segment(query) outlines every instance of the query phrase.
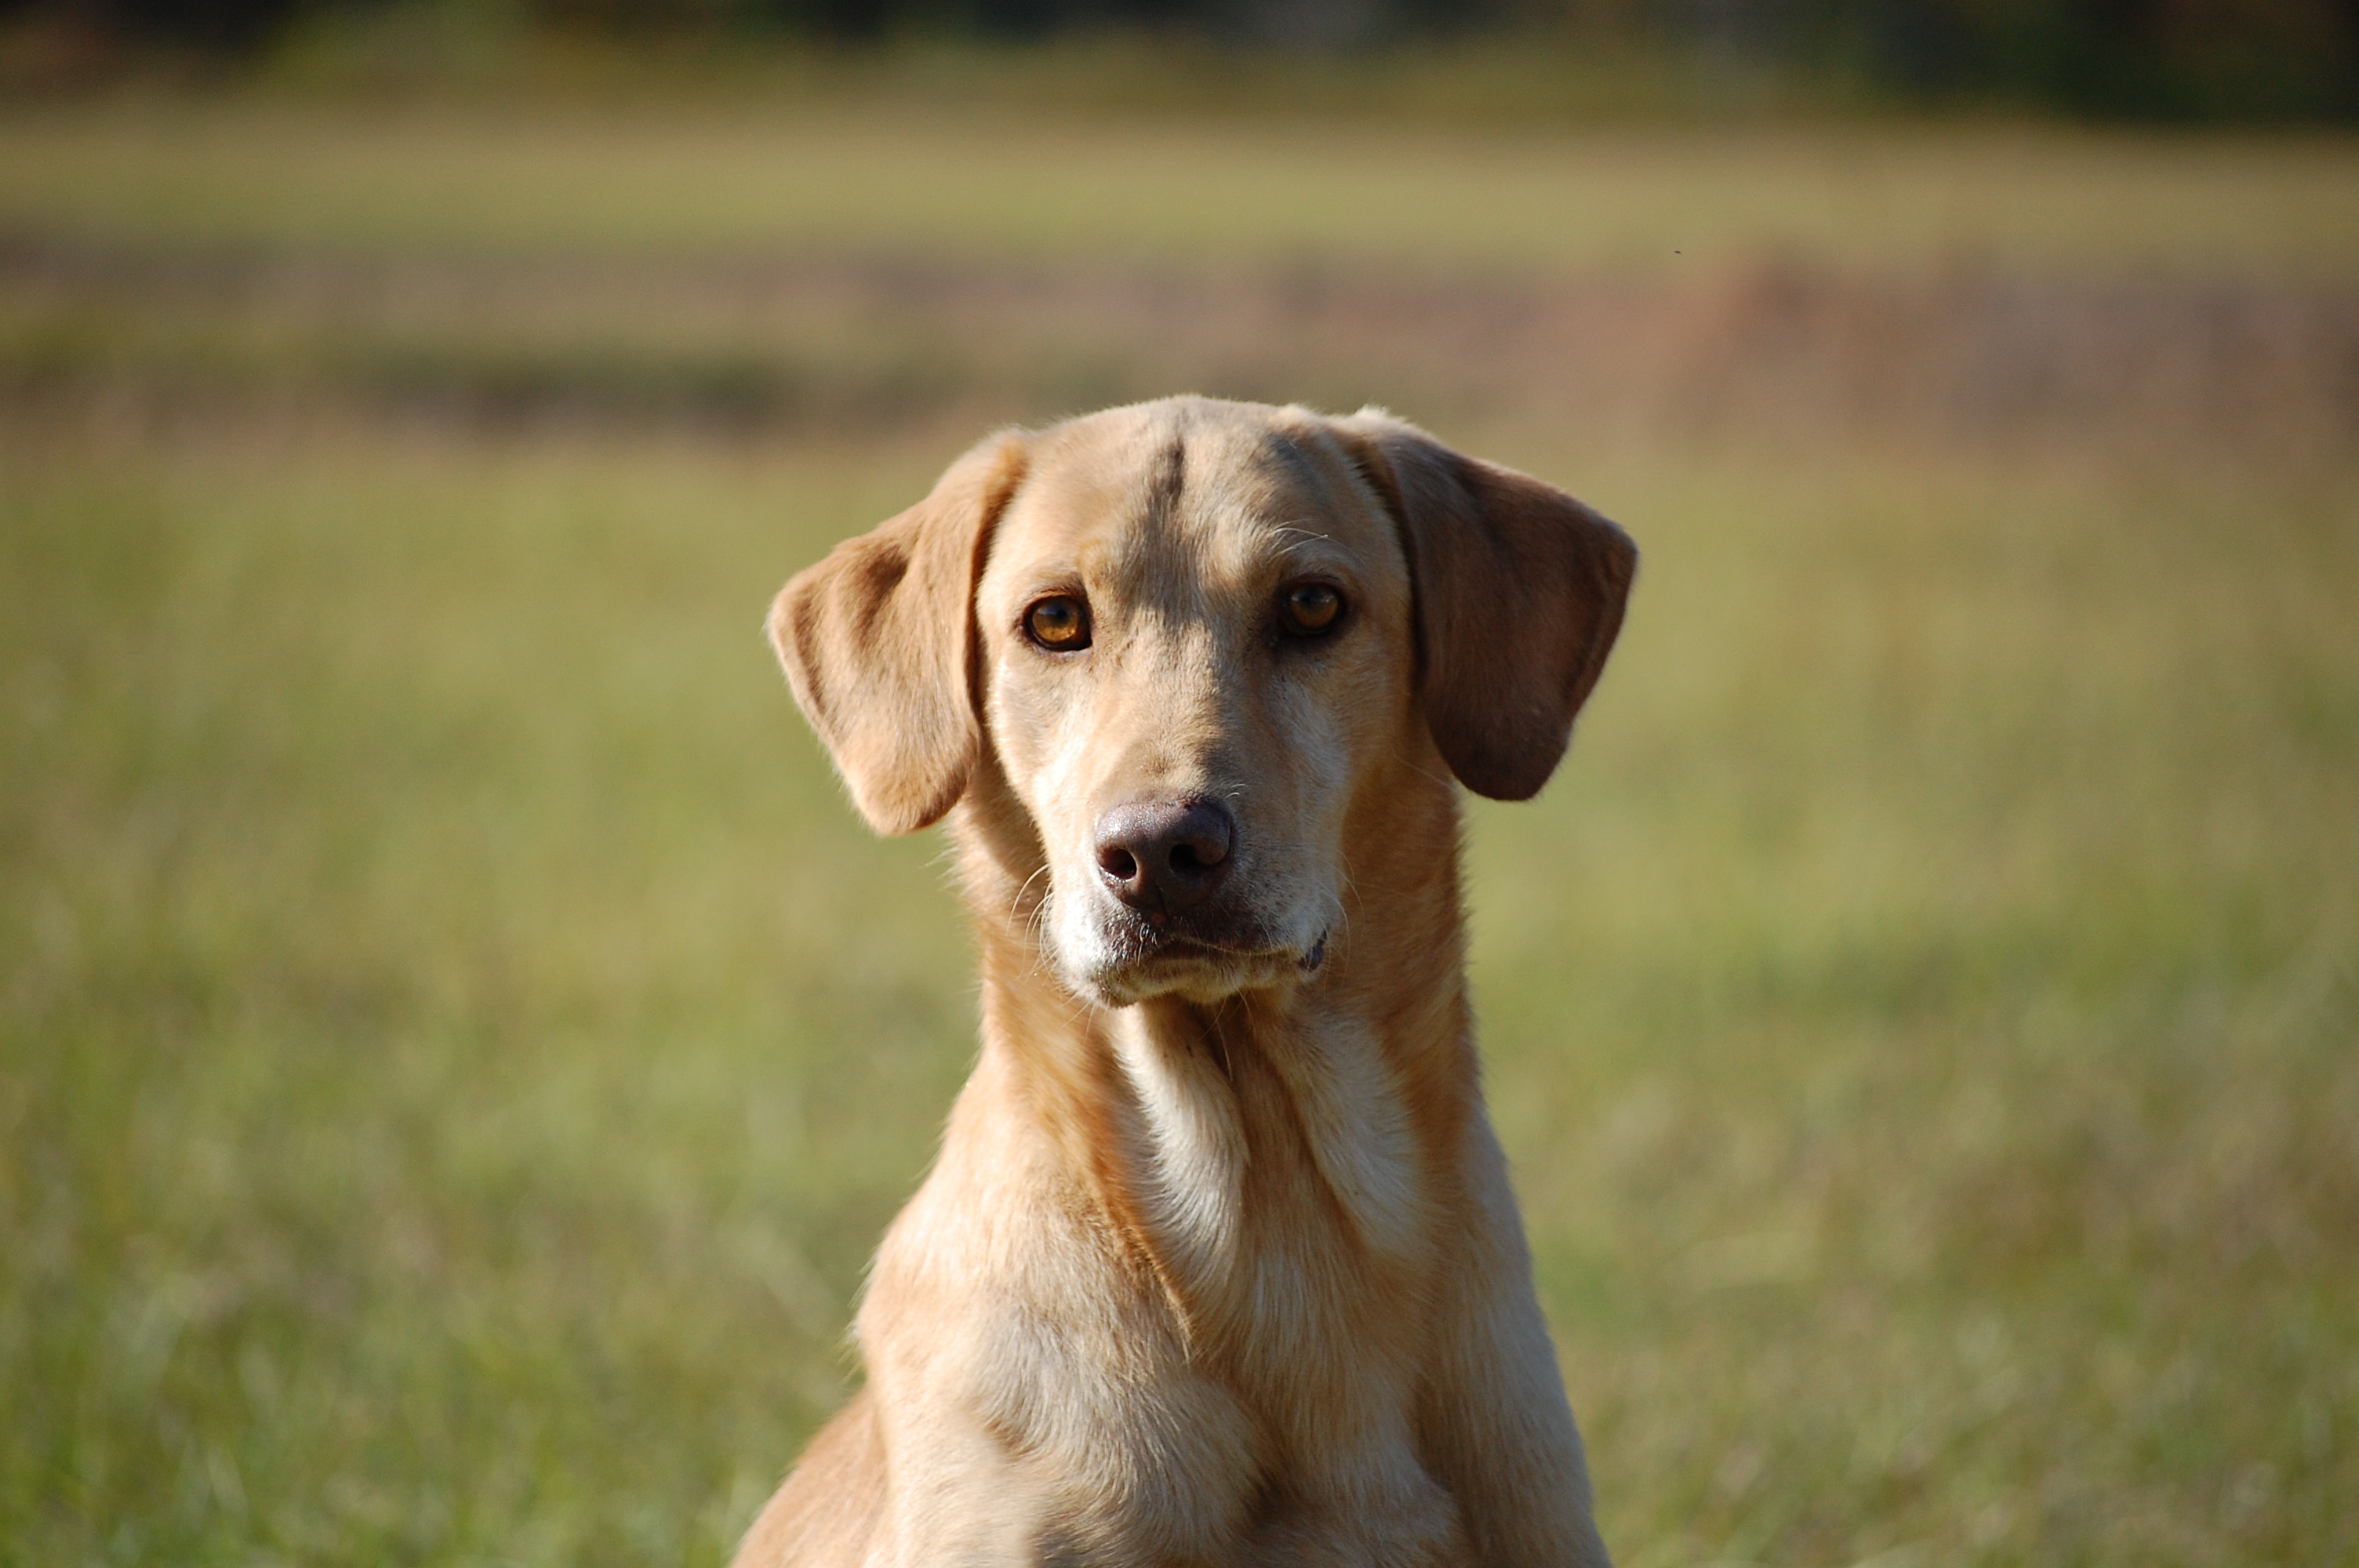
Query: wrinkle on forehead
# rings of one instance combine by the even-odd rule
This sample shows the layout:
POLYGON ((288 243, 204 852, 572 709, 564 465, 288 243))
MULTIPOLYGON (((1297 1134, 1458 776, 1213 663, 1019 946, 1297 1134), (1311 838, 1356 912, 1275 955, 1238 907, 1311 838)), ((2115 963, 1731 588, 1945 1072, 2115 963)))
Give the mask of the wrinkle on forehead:
POLYGON ((1330 482, 1282 430, 1201 423, 1171 435, 1153 467, 1146 503, 1135 514, 1136 524, 1118 528, 1106 567, 1133 590, 1206 589, 1214 586, 1250 587, 1301 557, 1305 547, 1333 537, 1327 522, 1337 509, 1330 482))

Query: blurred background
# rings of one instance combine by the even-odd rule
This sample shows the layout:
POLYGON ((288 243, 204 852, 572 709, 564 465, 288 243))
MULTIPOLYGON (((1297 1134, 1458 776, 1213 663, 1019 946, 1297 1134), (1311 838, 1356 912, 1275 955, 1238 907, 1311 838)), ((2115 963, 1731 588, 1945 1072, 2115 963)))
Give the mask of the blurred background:
POLYGON ((913 501, 984 429, 1180 390, 1395 411, 1598 504, 1647 552, 1627 631, 1563 771, 1537 805, 1473 810, 1471 896, 1488 1077, 1615 1553, 1624 1565, 2359 1563, 2359 14, 2340 0, 568 0, 489 5, 0 5, 0 1563, 715 1563, 854 1374, 841 1336, 869 1249, 917 1179, 974 1046, 972 965, 934 837, 874 841, 844 804, 759 637, 767 598, 791 571, 913 501))

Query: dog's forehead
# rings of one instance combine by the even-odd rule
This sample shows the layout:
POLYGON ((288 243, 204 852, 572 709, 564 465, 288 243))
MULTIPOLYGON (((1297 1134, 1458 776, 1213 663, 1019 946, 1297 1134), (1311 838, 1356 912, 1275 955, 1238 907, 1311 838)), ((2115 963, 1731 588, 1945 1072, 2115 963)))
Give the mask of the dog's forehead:
POLYGON ((1275 570, 1381 570, 1397 557, 1397 542, 1349 463, 1306 416, 1250 406, 1177 399, 1092 416, 1048 432, 1036 448, 1027 479, 1003 522, 997 555, 1018 571, 1032 564, 1071 570, 1109 587, 1173 585, 1259 587, 1275 570))

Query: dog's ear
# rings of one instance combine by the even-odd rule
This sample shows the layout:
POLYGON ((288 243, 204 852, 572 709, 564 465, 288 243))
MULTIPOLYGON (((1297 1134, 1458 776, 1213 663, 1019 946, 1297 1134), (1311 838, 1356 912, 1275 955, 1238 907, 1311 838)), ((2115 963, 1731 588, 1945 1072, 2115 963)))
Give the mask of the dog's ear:
POLYGON ((1529 476, 1461 455, 1414 427, 1371 408, 1328 423, 1396 519, 1408 559, 1415 598, 1420 695, 1432 738, 1457 777, 1476 794, 1501 800, 1527 800, 1547 783, 1570 741, 1573 720, 1598 679, 1621 625, 1637 560, 1636 548, 1621 530, 1575 499, 1529 476))
POLYGON ((767 629, 795 694, 865 818, 881 834, 904 834, 934 823, 951 808, 965 788, 982 740, 974 693, 973 596, 995 518, 1024 475, 1027 441, 1019 433, 1003 433, 981 443, 952 464, 925 500, 864 535, 846 541, 788 582, 774 602, 767 629))

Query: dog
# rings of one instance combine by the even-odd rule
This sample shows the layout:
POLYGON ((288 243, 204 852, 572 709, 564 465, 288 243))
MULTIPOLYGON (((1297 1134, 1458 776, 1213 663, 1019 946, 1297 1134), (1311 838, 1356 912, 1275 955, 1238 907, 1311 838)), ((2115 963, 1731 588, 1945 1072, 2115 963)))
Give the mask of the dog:
POLYGON ((897 835, 945 819, 980 947, 982 1049, 929 1174, 883 1240, 854 1326, 866 1383, 815 1440, 746 1534, 738 1568, 992 1564, 1604 1565, 1582 1445, 1537 1299, 1518 1212, 1482 1098, 1464 968, 1457 788, 1521 801, 1549 779, 1619 631, 1637 553, 1617 527, 1539 480, 1466 457, 1375 408, 1352 416, 1183 396, 993 436, 954 462, 925 499, 790 580, 768 623, 793 691, 869 825, 897 835))

